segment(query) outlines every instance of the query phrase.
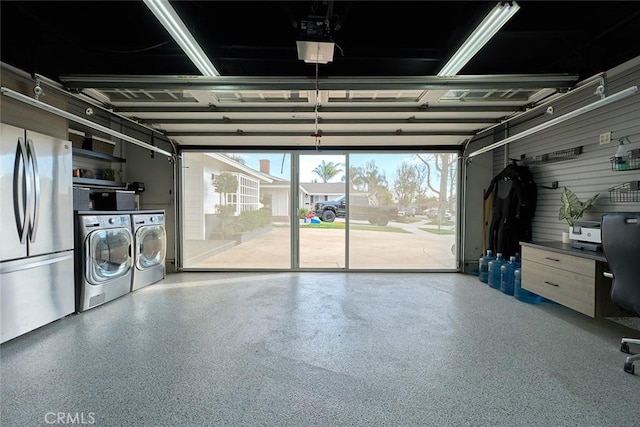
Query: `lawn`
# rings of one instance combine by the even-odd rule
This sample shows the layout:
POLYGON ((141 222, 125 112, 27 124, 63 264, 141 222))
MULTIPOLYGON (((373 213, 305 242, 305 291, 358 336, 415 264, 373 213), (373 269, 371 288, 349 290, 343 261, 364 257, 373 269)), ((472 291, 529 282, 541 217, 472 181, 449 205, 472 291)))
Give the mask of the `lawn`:
MULTIPOLYGON (((445 220, 444 219, 440 225, 443 226, 451 226, 455 224, 453 221, 445 220)), ((436 226, 440 223, 436 220, 433 220, 425 222, 425 225, 434 225, 436 226)))
MULTIPOLYGON (((388 226, 360 225, 351 225, 349 230, 357 230, 376 231, 385 232, 406 233, 410 233, 410 232, 398 227, 388 226)), ((318 224, 301 224, 300 227, 302 228, 339 229, 345 229, 345 222, 322 222, 318 224)))
POLYGON ((455 234, 455 230, 446 229, 444 228, 439 228, 441 229, 436 228, 420 227, 420 231, 421 230, 434 234, 443 235, 450 235, 455 234))

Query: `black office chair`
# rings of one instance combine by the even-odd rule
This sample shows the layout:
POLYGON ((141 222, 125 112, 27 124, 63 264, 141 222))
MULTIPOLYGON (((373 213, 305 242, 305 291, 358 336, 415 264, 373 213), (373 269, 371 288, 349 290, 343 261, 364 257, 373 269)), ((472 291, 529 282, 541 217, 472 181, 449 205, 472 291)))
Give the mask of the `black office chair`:
MULTIPOLYGON (((601 234, 603 249, 611 272, 604 275, 613 279, 611 291, 611 299, 614 304, 640 317, 640 212, 616 212, 602 215, 601 234)), ((634 375, 634 362, 640 360, 640 354, 627 356, 624 366, 624 371, 634 375)), ((640 339, 628 338, 621 338, 621 352, 630 353, 629 344, 640 344, 640 339)))

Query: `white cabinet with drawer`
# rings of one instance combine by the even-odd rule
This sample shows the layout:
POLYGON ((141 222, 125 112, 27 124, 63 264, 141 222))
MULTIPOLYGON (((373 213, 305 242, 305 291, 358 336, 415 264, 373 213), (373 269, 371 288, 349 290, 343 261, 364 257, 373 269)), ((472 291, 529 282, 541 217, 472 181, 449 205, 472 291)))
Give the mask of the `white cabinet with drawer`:
POLYGON ((621 315, 620 310, 611 303, 610 298, 611 280, 604 278, 603 274, 608 268, 604 255, 595 252, 590 256, 578 250, 575 255, 570 254, 571 250, 564 247, 558 243, 552 242, 548 244, 532 244, 522 243, 522 268, 521 272, 522 288, 526 289, 553 301, 591 317, 621 315))
POLYGON ((595 261, 574 256, 557 253, 535 248, 522 247, 522 287, 528 290, 587 315, 595 318, 595 261))

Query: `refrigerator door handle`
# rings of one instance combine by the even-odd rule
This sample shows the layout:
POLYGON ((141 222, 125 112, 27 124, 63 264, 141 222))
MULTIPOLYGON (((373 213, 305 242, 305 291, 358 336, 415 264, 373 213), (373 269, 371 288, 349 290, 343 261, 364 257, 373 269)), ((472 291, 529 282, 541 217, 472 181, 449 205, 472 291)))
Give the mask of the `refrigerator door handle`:
POLYGON ((38 166, 37 161, 37 155, 32 139, 27 139, 27 158, 30 165, 31 173, 31 178, 33 182, 33 194, 28 198, 33 202, 29 214, 30 218, 29 223, 29 238, 32 243, 35 243, 38 228, 40 204, 40 183, 38 166))
POLYGON ((20 137, 17 142, 13 174, 13 201, 14 215, 18 233, 21 244, 25 244, 27 236, 28 204, 28 195, 30 192, 31 182, 27 179, 26 150, 24 140, 20 137))
POLYGON ((29 262, 7 262, 0 265, 0 274, 6 274, 18 271, 26 270, 41 267, 47 265, 56 263, 70 259, 74 256, 73 252, 67 251, 68 252, 58 253, 45 258, 37 257, 42 259, 34 261, 29 258, 29 262))

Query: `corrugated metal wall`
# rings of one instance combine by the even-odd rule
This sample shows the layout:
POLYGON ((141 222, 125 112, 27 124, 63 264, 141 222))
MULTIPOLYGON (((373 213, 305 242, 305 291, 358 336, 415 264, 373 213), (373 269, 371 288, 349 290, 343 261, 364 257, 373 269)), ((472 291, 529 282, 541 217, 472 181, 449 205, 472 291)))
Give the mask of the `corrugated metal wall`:
MULTIPOLYGON (((549 186, 555 181, 559 182, 557 190, 539 187, 536 213, 533 223, 533 241, 556 241, 561 239, 561 232, 569 228, 565 220, 559 220, 560 198, 563 187, 571 189, 582 201, 596 194, 600 194, 594 205, 588 209, 582 220, 600 220, 602 213, 616 211, 640 211, 640 202, 615 202, 610 199, 610 188, 632 181, 640 181, 640 170, 613 171, 610 158, 615 154, 619 138, 626 137, 632 142, 627 148, 640 148, 640 93, 558 124, 552 127, 493 150, 493 175, 498 174, 511 159, 532 158, 561 150, 581 147, 582 153, 576 159, 528 165, 538 185, 549 186), (601 146, 599 139, 600 134, 612 131, 612 142, 601 146)), ((595 92, 601 80, 596 80, 550 104, 554 110, 553 114, 548 114, 543 110, 520 122, 513 120, 509 125, 509 135, 514 135, 540 123, 562 115, 599 100, 595 92)), ((640 86, 640 58, 608 72, 605 78, 606 95, 609 96, 632 86, 640 86)), ((496 129, 493 135, 486 135, 484 145, 503 138, 504 129, 496 129)), ((631 195, 638 201, 638 193, 631 195)))

